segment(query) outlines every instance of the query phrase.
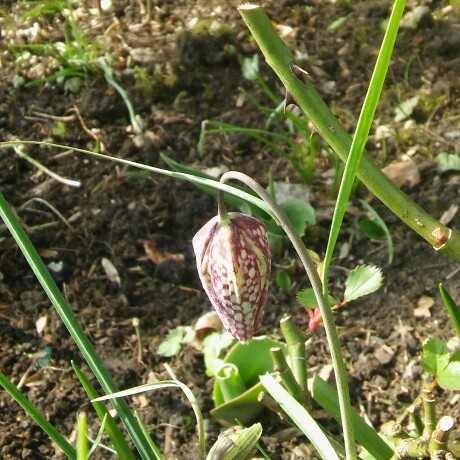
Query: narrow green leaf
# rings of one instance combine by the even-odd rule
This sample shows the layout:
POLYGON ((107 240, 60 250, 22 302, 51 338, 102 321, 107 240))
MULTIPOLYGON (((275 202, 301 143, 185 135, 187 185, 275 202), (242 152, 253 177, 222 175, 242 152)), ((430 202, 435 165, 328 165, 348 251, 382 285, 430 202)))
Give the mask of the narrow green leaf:
MULTIPOLYGON (((102 420, 98 433, 90 449, 89 450, 87 457, 84 459, 90 458, 93 453, 102 443, 102 439, 105 432, 105 426, 107 419, 109 416, 107 413, 102 420)), ((113 452, 115 454, 117 453, 114 449, 113 452)), ((119 457, 122 458, 124 457, 119 457)))
POLYGON ((200 407, 192 391, 183 383, 177 380, 166 380, 164 381, 146 384, 100 397, 97 398, 91 401, 92 403, 100 401, 112 400, 112 405, 114 400, 124 397, 159 389, 168 388, 178 388, 182 390, 190 403, 194 412, 197 423, 199 440, 200 454, 200 459, 203 460, 205 457, 205 440, 204 423, 200 407))
POLYGON ((421 364, 423 369, 428 372, 435 376, 439 376, 441 372, 447 365, 449 361, 449 355, 446 343, 438 338, 433 338, 426 341, 423 346, 423 350, 421 364))
POLYGON ((373 217, 376 224, 378 224, 383 231, 385 235, 387 240, 388 254, 388 263, 391 264, 393 259, 393 242, 391 233, 389 229, 384 221, 377 212, 368 202, 364 200, 360 200, 361 204, 366 208, 373 217))
POLYGON ((348 277, 345 284, 346 287, 344 297, 344 302, 349 302, 358 298, 369 294, 376 291, 382 285, 383 277, 381 269, 375 266, 363 265, 355 268, 348 277))
POLYGON ((87 425, 87 418, 85 412, 78 413, 77 424, 77 438, 76 442, 77 460, 87 460, 88 450, 87 425))
POLYGON ((67 456, 70 460, 76 460, 77 455, 75 450, 62 435, 46 418, 41 411, 32 404, 17 388, 14 384, 12 384, 4 374, 0 371, 0 384, 26 412, 48 435, 67 456))
POLYGON ((460 308, 456 304, 448 292, 444 287, 442 283, 439 286, 440 293, 443 300, 445 306, 449 314, 458 336, 460 339, 460 308))
POLYGON ((283 409, 296 425, 307 437, 315 447, 320 455, 325 460, 340 460, 335 450, 321 428, 304 407, 289 394, 270 374, 260 376, 261 382, 270 394, 283 409))
MULTIPOLYGON (((375 460, 387 460, 392 459, 393 451, 378 434, 372 427, 370 427, 353 409, 351 415, 354 434, 357 441, 372 455, 375 460)), ((339 423, 341 422, 340 410, 338 400, 337 391, 321 378, 316 373, 312 380, 311 393, 313 398, 339 423)))
MULTIPOLYGON (((327 290, 329 267, 352 189, 355 178, 360 168, 360 164, 366 163, 366 158, 362 159, 365 146, 370 130, 390 62, 393 49, 396 39, 400 22, 404 11, 405 0, 395 0, 393 8, 373 72, 351 144, 349 144, 349 139, 343 143, 341 148, 334 147, 330 140, 329 143, 342 159, 347 158, 338 195, 324 260, 323 273, 323 281, 324 289, 327 290)), ((317 119, 317 115, 309 114, 310 111, 320 110, 318 104, 307 111, 300 102, 301 109, 305 111, 311 120, 317 119)), ((329 135, 324 133, 325 139, 330 139, 329 135)), ((370 181, 366 179, 364 184, 368 185, 370 181)), ((326 125, 324 132, 330 127, 326 125)))
MULTIPOLYGON (((125 460, 135 460, 135 457, 120 429, 104 404, 99 402, 93 402, 93 407, 101 420, 106 420, 105 425, 105 429, 119 457, 125 460)), ((96 399, 99 395, 97 391, 86 376, 76 364, 73 360, 71 364, 77 376, 90 399, 96 399)))
MULTIPOLYGON (((0 194, 0 215, 20 248, 41 285, 69 332, 96 377, 106 392, 116 391, 117 387, 113 379, 80 325, 42 260, 37 251, 1 193, 0 194)), ((113 402, 115 408, 138 450, 143 460, 150 460, 153 454, 128 406, 124 400, 117 400, 113 402)))
MULTIPOLYGON (((157 460, 163 460, 164 458, 161 451, 160 450, 153 441, 150 435, 149 431, 141 419, 137 411, 134 414, 137 421, 141 429, 141 430, 145 437, 153 452, 155 453, 157 460)), ((120 456, 120 460, 125 458, 120 456)))

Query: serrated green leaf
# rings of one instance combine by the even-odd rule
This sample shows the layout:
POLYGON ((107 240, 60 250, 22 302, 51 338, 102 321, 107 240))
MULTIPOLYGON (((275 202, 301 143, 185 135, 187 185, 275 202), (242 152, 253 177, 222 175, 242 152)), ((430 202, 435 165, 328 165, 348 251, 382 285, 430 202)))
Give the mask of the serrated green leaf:
POLYGON ((460 389, 460 361, 451 361, 440 373, 438 376, 438 383, 443 389, 458 390, 460 389))
POLYGON ((381 269, 375 266, 363 265, 357 267, 351 272, 346 281, 345 286, 346 287, 344 297, 344 302, 349 302, 358 298, 374 292, 381 287, 383 281, 383 277, 381 269))
MULTIPOLYGON (((318 307, 318 303, 314 292, 312 288, 308 288, 298 292, 297 297, 299 302, 304 306, 308 308, 314 308, 318 307)), ((328 295, 328 300, 330 308, 331 307, 337 304, 336 299, 330 295, 328 295)))
POLYGON ((458 361, 460 362, 460 350, 456 350, 455 352, 450 355, 450 357, 449 362, 453 362, 458 361))
POLYGON ((428 372, 438 377, 442 371, 448 364, 449 360, 449 356, 447 346, 444 341, 439 339, 433 338, 424 343, 421 364, 423 369, 428 372))

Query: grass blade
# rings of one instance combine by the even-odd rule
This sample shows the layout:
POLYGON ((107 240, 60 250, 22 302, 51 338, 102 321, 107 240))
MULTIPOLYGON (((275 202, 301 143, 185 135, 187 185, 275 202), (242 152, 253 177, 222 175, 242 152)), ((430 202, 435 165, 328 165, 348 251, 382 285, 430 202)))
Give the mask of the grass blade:
POLYGON ((389 65, 394 45, 405 5, 405 0, 395 0, 392 13, 389 20, 388 25, 371 79, 352 142, 346 164, 339 192, 331 226, 325 257, 322 277, 324 289, 327 289, 327 277, 330 264, 351 192, 364 150, 366 141, 369 133, 389 65))
POLYGON ((159 460, 163 460, 163 456, 161 452, 154 442, 153 441, 146 427, 136 411, 135 413, 135 417, 139 424, 141 428, 141 429, 150 445, 150 446, 159 460))
POLYGON ((455 328, 458 337, 460 337, 460 308, 456 304, 450 295, 444 287, 445 286, 440 282, 439 287, 440 293, 442 297, 445 306, 450 316, 452 322, 455 328))
POLYGON ((17 388, 14 384, 12 384, 4 374, 0 371, 0 384, 16 401, 26 412, 48 435, 67 456, 71 460, 77 460, 77 455, 75 450, 60 433, 45 417, 40 410, 33 405, 17 388))
MULTIPOLYGON (((28 262, 38 280, 85 359, 106 393, 112 393, 118 391, 116 384, 78 322, 73 313, 29 238, 1 193, 0 194, 0 215, 28 262)), ((143 459, 148 460, 152 459, 153 453, 127 404, 124 400, 114 400, 113 404, 121 419, 143 459)))
MULTIPOLYGON (((106 419, 105 426, 106 431, 110 438, 114 447, 120 458, 127 460, 137 460, 115 421, 112 417, 104 404, 96 402, 93 402, 93 406, 102 422, 102 420, 106 419)), ((77 376, 90 399, 96 399, 99 395, 94 387, 77 365, 72 360, 71 364, 77 376)))
POLYGON ((109 400, 113 401, 116 398, 120 398, 153 390, 165 388, 179 388, 183 391, 190 403, 194 412, 198 428, 200 451, 200 459, 204 460, 205 456, 205 444, 204 423, 201 411, 198 403, 192 391, 182 382, 175 380, 164 380, 166 381, 157 382, 143 385, 97 398, 91 401, 93 402, 109 400))
MULTIPOLYGON (((393 452, 391 448, 386 444, 373 428, 368 425, 354 410, 352 410, 351 417, 356 440, 377 460, 388 460, 392 458, 393 452)), ((313 378, 311 392, 313 398, 331 415, 335 418, 338 423, 341 423, 341 420, 337 392, 316 374, 313 378)))
POLYGON ((96 152, 64 145, 40 141, 10 141, 6 142, 0 142, 0 146, 11 146, 24 144, 27 145, 40 145, 65 150, 71 149, 76 152, 92 156, 100 159, 107 160, 144 170, 176 179, 202 185, 221 190, 234 196, 241 198, 254 205, 268 214, 277 222, 276 218, 271 211, 269 207, 264 201, 257 197, 236 187, 221 183, 215 180, 211 180, 205 177, 200 177, 195 175, 182 173, 159 168, 112 156, 96 152))
POLYGON ((77 460, 86 460, 88 455, 88 449, 87 426, 87 418, 85 412, 78 413, 77 426, 77 437, 76 444, 77 456, 77 460))
POLYGON ((318 424, 304 408, 270 375, 260 376, 261 382, 270 394, 282 407, 286 413, 303 433, 307 436, 323 459, 328 460, 339 460, 339 457, 326 436, 318 424))
POLYGON ((388 263, 392 265, 393 256, 394 252, 393 247, 393 242, 391 234, 387 226, 383 220, 371 205, 366 201, 361 199, 360 201, 362 205, 366 208, 380 226, 384 232, 387 241, 388 257, 388 263))

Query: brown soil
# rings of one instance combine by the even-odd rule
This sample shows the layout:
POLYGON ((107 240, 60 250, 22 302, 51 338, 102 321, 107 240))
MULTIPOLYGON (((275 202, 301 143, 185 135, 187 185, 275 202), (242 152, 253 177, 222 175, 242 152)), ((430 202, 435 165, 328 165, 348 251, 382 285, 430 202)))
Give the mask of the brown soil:
MULTIPOLYGON (((0 89, 0 131, 2 139, 44 140, 92 150, 97 144, 75 115, 76 107, 87 128, 102 141, 106 153, 154 166, 166 167, 159 154, 163 152, 181 163, 201 169, 219 165, 247 173, 266 185, 270 168, 276 181, 301 182, 289 163, 262 145, 240 135, 210 136, 203 159, 196 150, 203 119, 215 119, 263 129, 265 118, 241 91, 249 91, 257 100, 267 102, 255 85, 241 77, 240 60, 257 52, 233 2, 175 0, 154 2, 150 21, 140 10, 139 2, 114 2, 113 10, 100 16, 90 12, 90 3, 74 12, 79 28, 114 58, 114 75, 127 91, 148 132, 140 146, 131 131, 126 106, 97 68, 83 79, 82 89, 74 94, 54 79, 31 86, 14 86, 20 76, 26 82, 51 75, 59 66, 48 56, 31 57, 22 66, 14 62, 20 50, 12 44, 64 42, 62 14, 38 16, 19 23, 17 19, 26 9, 7 1, 0 11, 2 57, 0 89), (36 22, 41 30, 36 38, 26 35, 36 22), (142 68, 148 78, 138 77, 142 68)), ((155 379, 168 379, 165 361, 197 397, 207 422, 207 446, 212 445, 221 428, 208 414, 212 407, 212 381, 206 377, 202 353, 188 346, 173 358, 162 358, 155 351, 172 327, 190 325, 211 308, 197 278, 191 244, 194 233, 216 212, 215 200, 189 184, 145 174, 80 154, 56 152, 28 145, 26 152, 62 176, 81 181, 81 187, 69 187, 51 179, 9 149, 1 150, 0 189, 15 211, 47 265, 63 264, 52 273, 121 390, 155 379), (143 245, 146 240, 161 253, 182 254, 182 260, 168 258, 155 265, 147 256, 143 245), (141 318, 143 362, 137 360, 137 341, 131 319, 141 318), (101 264, 102 257, 111 260, 121 279, 120 285, 110 280, 101 264)), ((455 335, 441 302, 437 286, 442 281, 456 301, 460 299, 458 264, 431 248, 360 187, 354 196, 341 234, 342 258, 335 257, 330 283, 333 293, 341 295, 346 272, 360 263, 374 264, 384 269, 385 287, 336 315, 349 372, 353 404, 376 428, 397 417, 420 390, 425 378, 419 365, 422 340, 432 335, 447 340, 455 335), (360 232, 356 221, 366 215, 357 198, 367 198, 390 227, 395 247, 394 263, 388 264, 385 243, 370 242, 360 232), (435 299, 428 318, 413 315, 422 295, 435 299)), ((402 28, 374 126, 387 126, 396 133, 383 143, 372 134, 367 150, 382 166, 408 153, 421 171, 421 181, 406 191, 437 218, 459 201, 459 175, 439 173, 433 160, 438 152, 460 153, 459 139, 445 134, 459 129, 460 76, 458 12, 451 10, 448 1, 432 1, 417 28, 402 28), (424 96, 407 123, 394 121, 393 107, 417 94, 424 96)), ((5 227, 0 226, 0 370, 16 384, 29 375, 21 390, 67 438, 74 433, 78 411, 88 412, 92 434, 96 437, 99 422, 70 365, 71 359, 88 371, 79 352, 5 227), (51 346, 51 362, 39 370, 36 354, 51 346), (38 334, 37 320, 46 316, 46 327, 38 334)), ((389 2, 302 2, 266 2, 266 11, 277 24, 294 27, 285 39, 300 54, 308 53, 305 69, 344 124, 352 130, 356 122, 382 36, 382 23, 390 13, 389 2), (349 16, 337 31, 327 29, 335 20, 349 16)), ((132 401, 167 459, 197 458, 197 438, 191 410, 182 393, 163 390, 132 401)), ((4 459, 44 459, 64 457, 4 390, 0 394, 0 457, 4 459)), ((331 165, 324 147, 318 153, 310 196, 319 221, 305 242, 323 256, 333 207, 330 197, 331 165)), ((279 319, 290 311, 305 329, 308 319, 295 300, 296 289, 308 286, 306 278, 299 270, 290 296, 272 283, 266 317, 260 333, 280 338, 279 319)), ((267 414, 261 419, 264 426, 263 444, 273 459, 315 458, 302 437, 284 433, 288 427, 267 414)), ((323 330, 312 339, 310 367, 317 371, 329 363, 323 330)), ((282 101, 282 88, 268 67, 261 63, 263 78, 282 101)), ((274 258, 274 266, 287 265, 296 257, 291 249, 274 258)), ((449 394, 441 394, 446 412, 455 417, 459 410, 448 405, 449 394)), ((115 458, 99 449, 94 458, 115 458)), ((449 224, 460 229, 458 212, 449 224)))

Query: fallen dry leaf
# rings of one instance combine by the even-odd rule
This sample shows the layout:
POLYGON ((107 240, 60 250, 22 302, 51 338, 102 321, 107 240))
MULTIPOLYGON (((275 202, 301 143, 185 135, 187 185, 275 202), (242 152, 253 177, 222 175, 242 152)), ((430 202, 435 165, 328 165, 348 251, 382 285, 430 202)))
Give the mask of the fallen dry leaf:
POLYGON ((458 210, 459 206, 455 204, 451 204, 451 205, 442 215, 439 221, 444 225, 448 225, 455 216, 458 210))
POLYGON ((149 400, 145 394, 138 394, 140 395, 135 395, 134 394, 133 399, 137 404, 140 409, 147 407, 149 404, 149 400))
POLYGON ((213 310, 202 315, 197 321, 195 325, 195 332, 196 336, 199 340, 203 340, 207 335, 213 332, 219 331, 222 327, 222 323, 216 312, 213 310))
POLYGON ((40 370, 32 374, 26 374, 22 380, 22 384, 27 386, 28 387, 34 387, 44 385, 46 382, 43 369, 40 369, 40 370))
POLYGON ((428 296, 421 296, 417 303, 417 308, 414 309, 414 316, 417 317, 431 317, 431 314, 430 309, 434 304, 434 299, 428 296))
POLYGON ((101 264, 107 277, 110 282, 114 283, 118 286, 121 286, 121 282, 120 277, 116 268, 110 260, 104 257, 101 260, 101 264))
POLYGON ((420 175, 418 167, 416 163, 410 159, 401 161, 394 161, 392 162, 382 169, 382 171, 393 183, 399 187, 405 186, 412 187, 420 183, 420 175))
POLYGON ((156 265, 167 260, 182 261, 184 260, 184 254, 175 254, 158 250, 149 240, 142 240, 144 247, 145 252, 148 258, 156 265))
POLYGON ((43 331, 47 324, 48 319, 47 315, 42 315, 44 316, 39 317, 36 322, 36 329, 38 334, 41 335, 43 331))

